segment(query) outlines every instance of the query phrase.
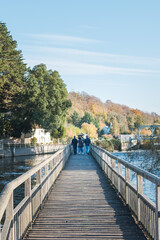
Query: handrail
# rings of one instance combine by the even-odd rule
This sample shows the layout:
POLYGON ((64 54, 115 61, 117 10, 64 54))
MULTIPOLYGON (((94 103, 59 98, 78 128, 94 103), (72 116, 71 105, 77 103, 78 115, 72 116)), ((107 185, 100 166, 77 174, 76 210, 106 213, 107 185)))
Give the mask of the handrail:
POLYGON ((118 157, 95 145, 91 143, 91 154, 96 160, 99 164, 107 176, 114 186, 117 192, 121 197, 126 204, 132 211, 136 217, 138 221, 153 239, 160 240, 160 178, 142 169, 137 167, 118 157), (156 204, 152 201, 144 194, 143 189, 143 179, 147 179, 155 185, 156 204), (136 187, 131 183, 130 174, 130 169, 136 174, 137 178, 137 185, 136 187), (125 176, 122 175, 122 165, 125 169, 125 176), (118 165, 118 169, 116 169, 116 160, 118 165))
POLYGON ((22 239, 25 233, 28 228, 32 223, 33 219, 40 208, 54 182, 68 159, 71 152, 71 148, 68 144, 64 149, 60 150, 41 163, 31 169, 11 182, 6 185, 0 196, 0 223, 4 217, 5 212, 5 218, 3 226, 0 233, 0 240, 10 239, 15 240, 22 239), (23 200, 14 209, 14 198, 13 194, 15 189, 24 183, 26 188, 24 188, 25 196, 23 200), (36 184, 32 190, 31 183, 31 177, 36 174, 36 184), (42 171, 43 167, 45 169, 44 176, 42 176, 42 171), (23 224, 21 219, 25 219, 23 224))
MULTIPOLYGON (((43 167, 53 159, 53 157, 49 157, 49 158, 44 161, 45 162, 40 163, 36 166, 26 172, 12 181, 7 184, 4 188, 0 195, 0 204, 1 202, 0 211, 0 220, 2 217, 4 212, 3 209, 5 209, 8 203, 7 201, 10 197, 14 189, 15 189, 28 179, 30 177, 36 173, 37 171, 43 167)), ((54 155, 54 159, 60 153, 58 152, 57 151, 54 155)), ((62 153, 62 150, 61 151, 62 153)))
POLYGON ((136 172, 140 175, 154 183, 158 185, 160 185, 160 177, 156 176, 157 175, 152 174, 145 170, 135 166, 128 162, 112 154, 107 151, 96 146, 98 148, 102 150, 100 151, 107 153, 107 155, 113 159, 117 160, 118 162, 122 164, 126 167, 130 168, 132 171, 136 172))

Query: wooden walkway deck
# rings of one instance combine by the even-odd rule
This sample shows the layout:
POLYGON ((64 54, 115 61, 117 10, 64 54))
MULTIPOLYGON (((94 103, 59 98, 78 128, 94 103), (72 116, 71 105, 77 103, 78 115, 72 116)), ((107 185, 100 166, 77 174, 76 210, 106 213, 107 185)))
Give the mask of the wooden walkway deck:
POLYGON ((111 240, 115 239, 136 240, 142 240, 146 239, 140 229, 135 223, 128 210, 122 203, 110 185, 102 171, 92 157, 87 155, 72 155, 64 170, 61 173, 53 187, 48 199, 40 212, 38 217, 34 223, 31 231, 30 231, 25 239, 32 240, 53 239, 58 239, 65 240, 63 239, 79 240, 90 239, 94 240, 101 239, 107 239, 111 240))

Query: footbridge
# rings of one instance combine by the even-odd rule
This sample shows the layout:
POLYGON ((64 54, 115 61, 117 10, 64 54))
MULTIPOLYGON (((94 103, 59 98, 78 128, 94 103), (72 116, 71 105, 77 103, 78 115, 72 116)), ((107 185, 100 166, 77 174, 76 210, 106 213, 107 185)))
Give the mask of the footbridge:
POLYGON ((54 239, 91 239, 95 240, 102 239, 123 239, 127 240, 160 239, 160 178, 134 166, 102 149, 94 145, 91 145, 91 155, 71 155, 71 145, 69 145, 54 154, 43 162, 8 184, 6 186, 0 197, 0 212, 1 226, 0 239, 3 240, 9 239, 13 240, 26 239, 31 240, 54 239), (155 185, 156 204, 146 197, 143 191, 143 183, 146 179, 155 185), (15 190, 20 187, 24 189, 24 195, 19 203, 15 204, 15 190), (135 173, 137 177, 137 186, 132 185, 130 171, 135 173), (144 233, 147 233, 148 239, 144 233))
POLYGON ((160 128, 160 125, 140 125, 138 128, 138 135, 140 138, 140 133, 143 128, 149 128, 147 129, 151 130, 152 133, 151 136, 154 136, 154 133, 156 128, 160 128))

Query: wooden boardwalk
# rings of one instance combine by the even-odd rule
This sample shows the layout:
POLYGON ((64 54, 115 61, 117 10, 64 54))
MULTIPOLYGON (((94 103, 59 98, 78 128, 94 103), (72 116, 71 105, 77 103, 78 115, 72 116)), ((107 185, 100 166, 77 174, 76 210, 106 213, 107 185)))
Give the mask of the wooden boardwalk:
POLYGON ((110 185, 102 171, 92 157, 87 155, 72 155, 65 168, 61 173, 53 187, 48 199, 45 203, 43 208, 40 212, 38 217, 34 223, 31 230, 25 239, 31 240, 54 239, 65 240, 63 239, 79 240, 90 239, 94 240, 99 239, 107 239, 111 240, 115 239, 136 240, 142 240, 146 239, 140 229, 135 223, 128 210, 122 203, 110 185))

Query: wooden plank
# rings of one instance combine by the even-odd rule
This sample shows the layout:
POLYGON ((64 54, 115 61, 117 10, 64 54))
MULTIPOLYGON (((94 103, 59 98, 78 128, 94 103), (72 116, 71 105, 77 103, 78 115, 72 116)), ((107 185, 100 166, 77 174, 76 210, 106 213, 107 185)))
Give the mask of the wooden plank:
POLYGON ((25 239, 31 240, 54 239, 77 239, 109 239, 142 240, 146 239, 141 231, 134 221, 130 214, 129 210, 125 207, 116 194, 114 190, 113 190, 103 172, 91 156, 85 155, 72 155, 66 166, 56 181, 48 198, 43 208, 40 212, 32 227, 25 239))

